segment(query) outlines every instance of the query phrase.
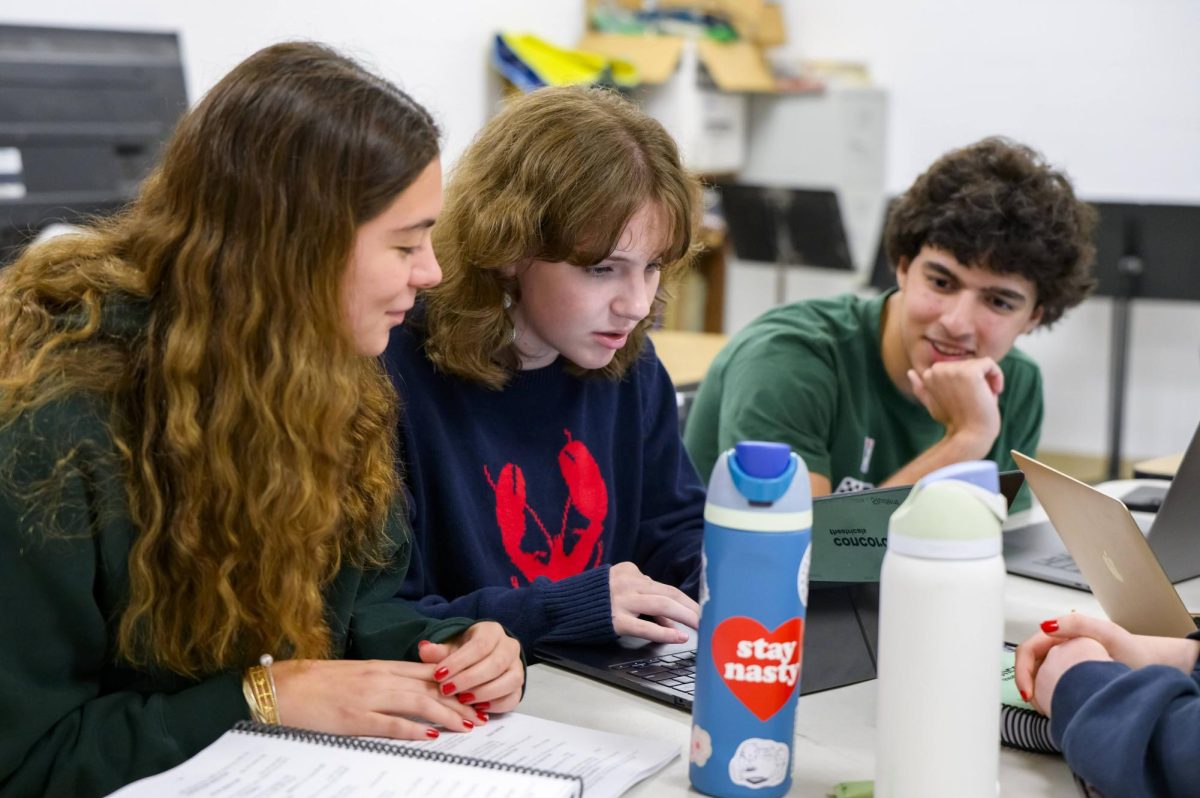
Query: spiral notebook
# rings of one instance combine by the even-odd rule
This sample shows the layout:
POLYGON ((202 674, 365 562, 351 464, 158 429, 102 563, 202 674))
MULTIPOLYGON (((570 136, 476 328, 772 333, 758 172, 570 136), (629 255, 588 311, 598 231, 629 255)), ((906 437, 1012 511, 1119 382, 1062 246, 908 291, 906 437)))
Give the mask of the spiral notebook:
POLYGON ((587 794, 588 798, 615 798, 637 782, 658 771, 678 756, 682 746, 676 741, 656 740, 606 732, 509 712, 467 733, 444 733, 436 740, 402 741, 332 735, 286 727, 241 722, 207 748, 174 769, 136 782, 114 793, 110 798, 230 798, 322 798, 326 796, 488 796, 492 798, 555 798, 587 794))
POLYGON ((247 798, 267 798, 273 796, 343 796, 348 795, 399 796, 481 795, 530 798, 567 798, 583 795, 583 777, 374 739, 333 735, 280 726, 267 726, 243 721, 188 761, 168 771, 134 783, 113 794, 110 798, 155 798, 225 796, 235 795, 247 798))

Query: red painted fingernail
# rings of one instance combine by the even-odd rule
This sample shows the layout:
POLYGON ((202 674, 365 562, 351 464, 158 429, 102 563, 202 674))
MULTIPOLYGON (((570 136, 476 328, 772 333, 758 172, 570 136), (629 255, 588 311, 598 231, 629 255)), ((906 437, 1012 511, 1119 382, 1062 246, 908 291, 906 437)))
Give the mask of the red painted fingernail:
POLYGON ((490 707, 490 702, 486 701, 482 701, 474 704, 474 708, 478 711, 483 710, 488 710, 490 707))
POLYGON ((426 736, 431 739, 435 739, 439 737, 440 733, 435 729, 431 728, 427 728, 425 732, 426 736))
POLYGON ((455 692, 455 685, 451 682, 444 682, 440 687, 441 691, 443 695, 448 696, 455 692))
POLYGON ((440 681, 445 678, 449 675, 449 671, 447 667, 441 667, 435 671, 434 676, 435 680, 440 681))
POLYGON ((1040 626, 1043 632, 1049 634, 1058 631, 1059 625, 1055 619, 1043 621, 1040 626))
POLYGON ((420 649, 432 644, 429 640, 421 640, 418 644, 418 648, 420 649))
POLYGON ((1023 690, 1019 690, 1021 696, 1024 701, 1028 702, 1029 700, 1029 695, 1023 690))
POLYGON ((463 724, 465 728, 469 730, 474 728, 475 724, 471 721, 463 718, 463 724))
POLYGON ((474 702, 475 698, 474 694, 470 692, 463 692, 457 696, 458 701, 463 704, 470 704, 474 702))
POLYGON ((489 719, 488 713, 481 711, 477 711, 477 716, 480 722, 486 723, 489 719))

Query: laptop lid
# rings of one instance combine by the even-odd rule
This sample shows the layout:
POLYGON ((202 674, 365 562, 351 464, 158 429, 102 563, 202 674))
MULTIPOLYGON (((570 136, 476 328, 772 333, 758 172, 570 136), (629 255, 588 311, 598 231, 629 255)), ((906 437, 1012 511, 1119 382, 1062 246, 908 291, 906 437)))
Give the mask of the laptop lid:
POLYGON ((1200 489, 1200 437, 1200 426, 1198 426, 1182 458, 1148 533, 1148 541, 1170 581, 1174 583, 1200 575, 1200 489))
MULTIPOLYGON (((878 582, 880 570, 885 552, 890 516, 906 499, 913 486, 905 485, 850 492, 830 494, 813 499, 812 555, 811 583, 845 583, 878 582)), ((1008 506, 1012 505, 1024 483, 1024 476, 1018 469, 999 473, 999 486, 1008 506)))
MULTIPOLYGON (((1139 493, 1148 492, 1156 499, 1155 515, 1136 513, 1134 519, 1145 534, 1168 579, 1173 583, 1200 576, 1200 542, 1197 538, 1196 518, 1200 518, 1200 495, 1190 489, 1200 484, 1200 427, 1198 427, 1185 453, 1181 456, 1174 481, 1163 483, 1167 488, 1143 486, 1121 496, 1121 501, 1132 509, 1147 509, 1133 502, 1139 493)), ((1006 526, 1004 537, 1004 557, 1008 572, 1087 591, 1090 587, 1050 521, 1037 521, 1018 526, 1006 526)))
POLYGON ((1012 455, 1083 576, 1110 619, 1136 634, 1180 637, 1196 631, 1195 624, 1128 509, 1118 500, 1014 450, 1012 455))

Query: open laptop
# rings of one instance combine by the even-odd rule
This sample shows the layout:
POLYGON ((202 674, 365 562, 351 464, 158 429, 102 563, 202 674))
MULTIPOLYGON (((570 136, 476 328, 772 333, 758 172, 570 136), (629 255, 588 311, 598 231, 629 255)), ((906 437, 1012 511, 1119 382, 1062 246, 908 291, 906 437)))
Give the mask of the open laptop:
POLYGON ((1178 637, 1194 632, 1197 627, 1171 583, 1200 575, 1200 499, 1195 489, 1200 482, 1200 434, 1195 434, 1175 479, 1148 531, 1144 533, 1124 503, 1016 451, 1012 453, 1051 522, 1005 533, 1005 559, 1010 572, 1085 589, 1090 588, 1110 619, 1134 633, 1178 637), (1055 533, 1060 550, 1064 543, 1072 568, 1047 559, 1055 541, 1044 538, 1055 533))
MULTIPOLYGON (((1016 461, 1027 474, 1031 486, 1050 520, 1005 530, 1004 554, 1009 572, 1084 590, 1089 590, 1089 582, 1070 555, 1075 552, 1064 533, 1079 541, 1082 533, 1075 531, 1078 524, 1086 529, 1096 525, 1090 515, 1086 522, 1069 506, 1056 517, 1058 502, 1047 504, 1042 495, 1052 485, 1067 483, 1044 474, 1059 474, 1021 454, 1016 461), (1040 475, 1035 483, 1024 463, 1036 463, 1040 475)), ((1125 513, 1120 525, 1130 520, 1140 529, 1170 582, 1175 583, 1200 575, 1200 432, 1198 428, 1182 458, 1175 477, 1166 489, 1156 514, 1142 513, 1125 513)), ((1076 487, 1070 495, 1091 496, 1094 490, 1081 491, 1076 487)))
MULTIPOLYGON (((811 582, 805 620, 803 665, 800 681, 801 695, 875 679, 878 636, 878 565, 868 582, 811 582)), ((661 644, 627 636, 605 645, 579 645, 564 643, 543 643, 534 648, 537 659, 688 709, 692 706, 696 641, 695 633, 689 630, 689 641, 681 644, 661 644)), ((885 539, 891 512, 902 503, 912 486, 905 486, 823 496, 814 500, 814 539, 832 524, 840 524, 847 516, 859 519, 865 536, 885 539)), ((1010 504, 1024 482, 1020 471, 1001 474, 1001 490, 1010 504)), ((883 549, 868 549, 871 554, 882 560, 883 549)))
MULTIPOLYGON (((856 584, 814 584, 810 586, 804 631, 804 652, 800 683, 801 695, 875 678, 878 634, 878 583, 856 584)), ((540 643, 533 652, 539 660, 690 710, 693 698, 696 646, 696 632, 679 625, 689 636, 689 641, 678 644, 660 644, 633 637, 624 637, 606 645, 576 645, 565 643, 540 643)))

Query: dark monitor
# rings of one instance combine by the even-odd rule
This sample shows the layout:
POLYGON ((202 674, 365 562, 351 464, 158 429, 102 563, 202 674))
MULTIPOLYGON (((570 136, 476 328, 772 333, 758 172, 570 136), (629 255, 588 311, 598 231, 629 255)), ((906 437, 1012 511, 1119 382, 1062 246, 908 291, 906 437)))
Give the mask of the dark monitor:
POLYGON ((836 193, 830 190, 784 189, 741 184, 725 184, 719 186, 724 214, 733 248, 738 258, 742 260, 791 265, 801 265, 842 270, 854 270, 836 193))
POLYGON ((188 102, 177 34, 0 25, 0 264, 6 263, 42 228, 54 222, 73 223, 89 215, 114 211, 132 199, 188 102))
POLYGON ((1094 202, 1099 218, 1093 241, 1097 248, 1095 274, 1098 282, 1096 294, 1106 296, 1128 296, 1138 298, 1200 300, 1200 205, 1182 205, 1094 202), (1133 278, 1125 277, 1119 267, 1122 259, 1132 257, 1140 261, 1141 271, 1133 278), (1122 284, 1130 278, 1131 284, 1122 284))

